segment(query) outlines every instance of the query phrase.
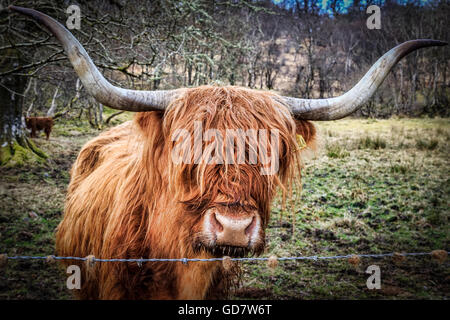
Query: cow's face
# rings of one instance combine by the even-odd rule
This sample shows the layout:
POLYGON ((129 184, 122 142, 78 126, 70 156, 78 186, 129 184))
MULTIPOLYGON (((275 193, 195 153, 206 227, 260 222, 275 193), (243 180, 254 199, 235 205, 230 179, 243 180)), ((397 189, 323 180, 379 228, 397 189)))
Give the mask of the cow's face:
POLYGON ((261 175, 257 166, 243 165, 234 167, 212 166, 206 169, 209 183, 209 188, 204 194, 198 193, 193 197, 182 199, 185 214, 196 218, 192 231, 192 244, 195 251, 205 250, 215 256, 240 256, 250 253, 261 253, 264 248, 265 240, 265 228, 268 222, 270 210, 270 201, 273 196, 275 187, 271 178, 261 175), (229 171, 239 172, 239 178, 229 171))
POLYGON ((296 124, 285 106, 275 103, 269 94, 233 87, 218 88, 214 87, 202 87, 188 90, 185 95, 174 102, 164 116, 163 128, 166 141, 168 145, 170 179, 174 200, 180 204, 189 228, 189 240, 194 251, 199 252, 204 250, 215 256, 229 255, 240 256, 249 253, 261 253, 265 243, 265 229, 268 223, 270 212, 270 205, 277 187, 288 182, 292 178, 298 156, 298 147, 296 141, 296 124))

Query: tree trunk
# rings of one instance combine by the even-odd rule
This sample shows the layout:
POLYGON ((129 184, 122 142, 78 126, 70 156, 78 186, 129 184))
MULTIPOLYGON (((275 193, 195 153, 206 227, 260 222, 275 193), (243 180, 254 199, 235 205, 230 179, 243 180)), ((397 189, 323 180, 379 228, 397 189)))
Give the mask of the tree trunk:
POLYGON ((59 89, 59 85, 56 89, 52 99, 51 106, 47 112, 47 117, 53 117, 55 113, 57 105, 56 100, 58 93, 59 89))
POLYGON ((102 129, 103 125, 103 105, 100 103, 98 103, 98 119, 99 129, 102 129))
MULTIPOLYGON (((0 166, 9 163, 12 165, 21 165, 30 160, 41 160, 47 157, 42 151, 37 148, 31 140, 27 138, 25 124, 22 117, 23 96, 27 83, 27 78, 24 76, 11 75, 0 77, 0 166)), ((0 70, 10 70, 15 66, 23 64, 16 50, 11 49, 0 60, 0 70)))

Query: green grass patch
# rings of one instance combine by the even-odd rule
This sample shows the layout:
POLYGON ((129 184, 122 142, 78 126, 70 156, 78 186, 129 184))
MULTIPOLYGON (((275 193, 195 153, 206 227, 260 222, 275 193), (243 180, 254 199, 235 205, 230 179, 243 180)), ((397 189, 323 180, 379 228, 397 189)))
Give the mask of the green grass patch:
POLYGON ((350 154, 349 152, 344 149, 341 145, 337 144, 331 144, 333 145, 328 145, 326 146, 327 156, 330 158, 344 158, 349 156, 350 154))
POLYGON ((416 147, 420 150, 426 150, 431 151, 436 149, 439 143, 439 141, 438 140, 434 138, 430 139, 429 139, 420 138, 416 139, 416 147))
POLYGON ((357 144, 359 149, 371 149, 376 150, 381 149, 385 149, 387 145, 387 141, 383 138, 379 136, 374 137, 368 136, 367 136, 360 139, 357 144))

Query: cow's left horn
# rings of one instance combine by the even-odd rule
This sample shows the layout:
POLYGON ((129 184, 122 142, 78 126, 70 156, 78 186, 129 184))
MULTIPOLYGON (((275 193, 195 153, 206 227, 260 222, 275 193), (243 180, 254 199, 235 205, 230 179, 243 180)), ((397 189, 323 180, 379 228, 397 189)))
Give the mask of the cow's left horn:
POLYGON ((43 25, 60 41, 74 68, 86 89, 96 100, 103 104, 112 108, 117 109, 137 112, 142 111, 164 110, 180 91, 178 90, 157 91, 129 90, 114 86, 105 79, 96 67, 91 59, 83 47, 73 35, 62 25, 52 18, 38 11, 31 9, 14 6, 8 6, 10 10, 23 14, 32 18, 43 25))
POLYGON ((362 105, 368 101, 383 81, 389 72, 396 64, 399 60, 409 53, 420 48, 434 46, 442 46, 448 43, 436 40, 424 39, 418 39, 405 42, 395 47, 386 53, 377 61, 357 84, 350 90, 341 96, 327 99, 303 99, 288 97, 282 97, 284 101, 288 106, 295 117, 299 119, 310 120, 335 120, 343 118, 358 110, 362 105))

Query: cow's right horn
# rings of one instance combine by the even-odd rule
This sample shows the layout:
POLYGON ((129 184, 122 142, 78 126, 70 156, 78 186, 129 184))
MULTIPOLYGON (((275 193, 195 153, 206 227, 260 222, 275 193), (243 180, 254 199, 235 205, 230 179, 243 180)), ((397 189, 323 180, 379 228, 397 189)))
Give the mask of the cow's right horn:
POLYGON ((38 11, 31 9, 14 6, 7 7, 11 10, 33 18, 33 19, 42 24, 58 39, 63 46, 66 53, 76 72, 87 90, 96 100, 105 105, 115 109, 138 112, 143 111, 147 111, 164 110, 181 90, 154 91, 134 90, 124 89, 113 85, 105 79, 96 67, 84 48, 72 34, 62 25, 52 18, 38 11))
POLYGON ((397 62, 409 53, 420 48, 448 45, 442 41, 427 39, 419 39, 405 42, 397 46, 386 53, 377 61, 357 84, 343 95, 336 97, 324 99, 302 99, 290 97, 282 97, 294 116, 299 119, 310 120, 335 120, 343 118, 351 114, 364 105, 371 97, 397 62))

